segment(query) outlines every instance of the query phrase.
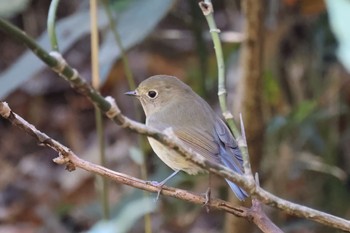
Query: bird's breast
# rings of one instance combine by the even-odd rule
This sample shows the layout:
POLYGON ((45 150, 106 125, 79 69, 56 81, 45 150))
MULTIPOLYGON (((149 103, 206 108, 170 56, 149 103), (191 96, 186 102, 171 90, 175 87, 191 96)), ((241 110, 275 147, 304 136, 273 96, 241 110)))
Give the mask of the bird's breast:
POLYGON ((182 170, 191 175, 194 175, 200 172, 206 172, 203 169, 186 160, 185 158, 175 151, 165 146, 156 140, 150 137, 148 137, 149 142, 153 150, 162 161, 168 166, 174 170, 182 170))

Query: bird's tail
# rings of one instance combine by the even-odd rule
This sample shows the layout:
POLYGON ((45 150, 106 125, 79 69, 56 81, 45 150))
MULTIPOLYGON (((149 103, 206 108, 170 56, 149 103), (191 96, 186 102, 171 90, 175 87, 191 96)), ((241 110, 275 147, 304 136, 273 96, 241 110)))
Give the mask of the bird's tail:
POLYGON ((242 189, 234 183, 229 180, 225 179, 229 185, 231 189, 239 200, 242 201, 244 201, 248 196, 248 194, 242 189))

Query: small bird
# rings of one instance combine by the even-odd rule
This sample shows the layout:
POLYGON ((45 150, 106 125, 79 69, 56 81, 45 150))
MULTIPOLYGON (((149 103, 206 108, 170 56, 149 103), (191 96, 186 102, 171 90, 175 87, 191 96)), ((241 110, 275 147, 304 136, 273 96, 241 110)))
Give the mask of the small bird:
MULTIPOLYGON (((175 135, 182 143, 201 155, 208 160, 225 166, 240 174, 243 174, 243 165, 242 156, 237 144, 229 129, 219 116, 214 112, 208 104, 187 85, 175 77, 166 75, 155 75, 141 82, 135 91, 128 91, 124 94, 137 97, 141 103, 146 116, 146 125, 161 131, 171 128, 175 135)), ((205 170, 187 160, 175 151, 165 146, 153 138, 147 137, 152 148, 159 158, 175 172, 163 181, 157 184, 161 187, 167 181, 174 176, 181 170, 191 175, 194 175, 200 172, 206 172, 205 170)), ((226 179, 227 182, 239 200, 243 201, 248 196, 246 192, 239 187, 234 183, 226 179)))

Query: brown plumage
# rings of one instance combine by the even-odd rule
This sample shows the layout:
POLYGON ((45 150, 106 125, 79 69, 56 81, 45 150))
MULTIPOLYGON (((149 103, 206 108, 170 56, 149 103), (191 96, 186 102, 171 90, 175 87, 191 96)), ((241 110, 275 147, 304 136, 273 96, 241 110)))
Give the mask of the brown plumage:
MULTIPOLYGON (((157 75, 144 80, 134 92, 128 92, 127 94, 136 96, 140 101, 146 115, 146 125, 150 126, 161 131, 166 129, 171 128, 180 141, 210 161, 224 165, 236 172, 242 174, 243 169, 241 153, 234 138, 226 125, 203 99, 199 96, 187 85, 175 77, 164 75, 157 75)), ((176 171, 182 170, 191 175, 206 171, 186 160, 176 152, 168 148, 152 138, 148 138, 152 148, 161 160, 171 168, 176 171)), ((227 180, 231 188, 240 200, 243 200, 248 196, 242 189, 232 182, 227 180)))

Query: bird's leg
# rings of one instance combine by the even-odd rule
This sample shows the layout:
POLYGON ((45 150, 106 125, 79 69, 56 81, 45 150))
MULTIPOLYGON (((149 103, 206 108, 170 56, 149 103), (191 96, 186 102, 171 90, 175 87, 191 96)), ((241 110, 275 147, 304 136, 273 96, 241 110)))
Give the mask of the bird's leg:
POLYGON ((205 202, 203 206, 206 208, 207 213, 209 213, 210 210, 209 205, 211 197, 211 189, 209 186, 207 190, 204 194, 205 196, 205 202))
POLYGON ((177 174, 180 170, 177 170, 175 171, 169 176, 162 181, 161 182, 153 181, 152 180, 151 184, 158 187, 159 189, 157 193, 156 202, 159 198, 160 194, 162 190, 163 185, 169 180, 177 174))
POLYGON ((209 177, 208 188, 206 192, 204 193, 205 197, 205 202, 203 206, 205 206, 208 213, 210 209, 209 210, 209 206, 208 204, 210 203, 211 195, 211 173, 209 173, 209 177))
POLYGON ((211 195, 211 187, 208 187, 207 191, 204 193, 205 197, 205 201, 204 206, 208 205, 210 203, 211 195))

